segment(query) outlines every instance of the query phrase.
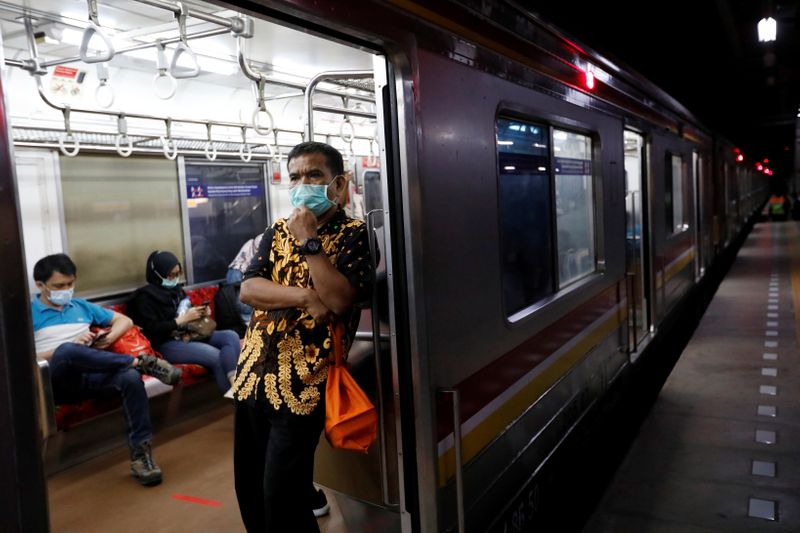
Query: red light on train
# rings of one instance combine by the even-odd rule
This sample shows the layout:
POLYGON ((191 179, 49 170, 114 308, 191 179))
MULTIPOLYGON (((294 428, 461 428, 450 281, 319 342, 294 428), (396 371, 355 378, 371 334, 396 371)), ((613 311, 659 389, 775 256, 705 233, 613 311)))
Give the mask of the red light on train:
POLYGON ((744 157, 741 153, 737 155, 736 160, 738 162, 743 162, 744 158, 744 157))
POLYGON ((742 151, 737 147, 734 147, 733 150, 734 153, 738 154, 742 151))
POLYGON ((584 74, 584 84, 587 89, 592 90, 595 88, 595 77, 593 73, 589 71, 585 71, 584 74))
POLYGON ((762 164, 760 163, 756 163, 756 168, 758 171, 762 171, 764 168, 762 164))
POLYGON ((769 160, 770 159, 767 158, 763 159, 763 163, 766 164, 770 163, 769 162, 769 160))

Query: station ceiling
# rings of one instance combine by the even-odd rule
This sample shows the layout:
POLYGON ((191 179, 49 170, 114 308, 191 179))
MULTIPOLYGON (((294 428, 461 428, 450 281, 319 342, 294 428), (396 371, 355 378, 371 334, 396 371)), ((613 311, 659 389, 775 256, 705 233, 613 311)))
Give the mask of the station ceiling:
POLYGON ((789 177, 793 168, 796 124, 800 99, 800 48, 798 12, 800 1, 720 0, 675 0, 663 3, 651 3, 631 0, 618 0, 614 2, 553 2, 538 0, 519 3, 545 20, 564 30, 567 34, 611 59, 629 66, 672 95, 709 127, 721 133, 740 148, 751 161, 769 157, 778 176, 789 177), (758 43, 757 24, 763 16, 772 16, 777 22, 777 40, 773 43, 758 43))

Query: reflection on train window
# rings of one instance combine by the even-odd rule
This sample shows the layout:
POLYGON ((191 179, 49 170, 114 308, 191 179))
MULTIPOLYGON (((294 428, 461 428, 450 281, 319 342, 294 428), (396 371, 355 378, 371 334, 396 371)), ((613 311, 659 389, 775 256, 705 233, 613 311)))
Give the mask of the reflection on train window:
POLYGON ((554 130, 553 141, 555 180, 555 199, 559 276, 559 288, 581 278, 595 270, 595 242, 592 173, 592 140, 588 136, 560 130, 554 130))
POLYGON ((552 219, 550 174, 549 131, 547 127, 499 117, 497 124, 497 137, 502 267, 505 312, 510 315, 534 303, 554 291, 553 251, 551 224, 552 219))
POLYGON ((665 205, 666 227, 668 234, 674 234, 685 230, 689 227, 684 210, 684 184, 685 176, 683 159, 681 156, 672 154, 667 152, 665 158, 665 205))
POLYGON ((510 317, 547 296, 596 270, 595 219, 592 158, 593 142, 590 136, 514 119, 501 117, 497 122, 497 137, 502 267, 505 312, 510 317))
POLYGON ((263 164, 243 164, 229 163, 215 164, 187 161, 185 166, 186 180, 186 201, 188 214, 191 263, 193 276, 192 283, 198 283, 225 278, 228 265, 236 255, 243 243, 264 231, 269 220, 265 198, 265 172, 263 164))
POLYGON ((81 155, 71 158, 60 157, 61 182, 67 251, 79 268, 79 281, 75 290, 82 296, 92 296, 130 290, 144 284, 145 260, 153 249, 174 250, 179 256, 183 246, 178 188, 178 174, 174 162, 158 157, 132 157, 124 160, 116 155, 81 155))

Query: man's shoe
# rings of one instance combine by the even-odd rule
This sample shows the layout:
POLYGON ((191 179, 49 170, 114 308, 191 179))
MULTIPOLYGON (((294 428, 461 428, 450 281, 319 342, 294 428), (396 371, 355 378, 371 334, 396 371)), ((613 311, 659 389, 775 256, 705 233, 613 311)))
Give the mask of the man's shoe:
POLYGON ((139 483, 145 486, 151 486, 160 484, 162 480, 162 475, 161 470, 153 461, 150 443, 145 443, 135 446, 131 450, 131 475, 137 479, 139 483))
POLYGON ((326 515, 329 513, 330 509, 327 499, 324 493, 321 489, 317 489, 314 494, 313 506, 313 510, 314 516, 318 518, 326 515))
POLYGON ((167 361, 154 356, 144 355, 138 355, 139 364, 136 368, 142 373, 153 377, 168 385, 174 385, 178 383, 182 374, 182 370, 174 367, 167 361))

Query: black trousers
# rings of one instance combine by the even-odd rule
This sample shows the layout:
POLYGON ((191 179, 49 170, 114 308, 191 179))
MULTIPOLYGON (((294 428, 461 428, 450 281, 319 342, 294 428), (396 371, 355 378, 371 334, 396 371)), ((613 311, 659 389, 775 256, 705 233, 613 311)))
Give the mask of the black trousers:
POLYGON ((313 480, 314 453, 324 426, 325 412, 322 401, 311 415, 301 416, 277 412, 268 404, 258 404, 253 407, 244 402, 236 402, 235 414, 234 461, 235 488, 242 518, 248 533, 318 533, 319 529, 312 510, 313 502, 309 495, 313 480))

